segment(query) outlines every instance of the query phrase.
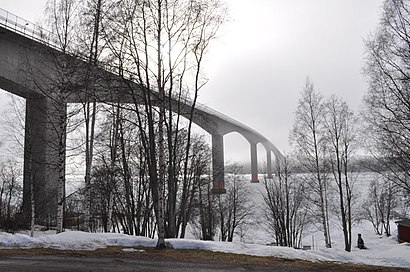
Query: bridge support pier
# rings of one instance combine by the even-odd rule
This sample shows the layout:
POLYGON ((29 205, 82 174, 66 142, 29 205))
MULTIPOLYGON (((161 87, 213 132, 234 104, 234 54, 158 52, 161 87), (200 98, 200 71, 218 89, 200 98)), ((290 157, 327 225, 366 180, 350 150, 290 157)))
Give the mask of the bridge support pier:
POLYGON ((266 150, 267 154, 267 177, 268 179, 272 179, 273 178, 272 167, 272 161, 271 152, 270 150, 266 150))
POLYGON ((224 150, 223 135, 217 134, 212 134, 212 162, 213 180, 213 184, 212 193, 217 194, 225 194, 226 190, 224 184, 224 150))
POLYGON ((23 199, 23 214, 22 223, 25 227, 29 226, 31 215, 31 182, 33 182, 33 189, 36 220, 36 224, 47 226, 54 226, 56 221, 57 207, 57 196, 58 174, 57 162, 58 154, 58 142, 57 137, 58 133, 56 123, 56 111, 51 110, 50 102, 46 97, 31 95, 26 100, 26 111, 24 153, 23 199))
POLYGON ((255 143, 250 143, 251 162, 251 182, 254 183, 258 183, 259 181, 258 176, 258 172, 257 153, 257 144, 255 143))

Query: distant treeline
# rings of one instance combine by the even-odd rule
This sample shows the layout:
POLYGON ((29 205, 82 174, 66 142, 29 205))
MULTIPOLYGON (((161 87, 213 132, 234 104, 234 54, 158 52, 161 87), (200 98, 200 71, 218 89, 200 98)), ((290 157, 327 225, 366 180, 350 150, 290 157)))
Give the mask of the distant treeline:
MULTIPOLYGON (((370 156, 363 156, 352 159, 350 163, 351 166, 350 170, 353 172, 367 172, 371 171, 380 172, 388 171, 389 170, 384 162, 370 156)), ((299 174, 303 173, 307 173, 301 164, 295 161, 292 167, 292 173, 299 174)), ((242 170, 241 174, 251 174, 251 166, 250 162, 240 162, 239 164, 242 166, 242 170)), ((266 165, 260 164, 259 167, 260 174, 266 174, 266 165)), ((227 170, 226 173, 230 173, 227 170)))

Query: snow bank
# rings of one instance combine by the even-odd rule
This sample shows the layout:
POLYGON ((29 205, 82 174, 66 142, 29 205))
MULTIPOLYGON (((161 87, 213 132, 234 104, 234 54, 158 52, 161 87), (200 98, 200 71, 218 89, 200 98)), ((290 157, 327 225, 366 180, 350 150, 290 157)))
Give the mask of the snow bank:
POLYGON ((0 233, 0 248, 50 248, 64 250, 93 250, 110 246, 135 247, 153 247, 157 244, 155 240, 145 237, 139 237, 113 233, 91 233, 72 231, 69 231, 58 234, 42 235, 33 238, 24 234, 18 234, 0 233))
MULTIPOLYGON (((354 247, 351 252, 345 252, 341 247, 329 249, 322 248, 315 250, 310 250, 306 251, 283 247, 260 245, 256 244, 203 241, 187 239, 168 239, 167 241, 176 249, 189 249, 208 250, 221 252, 254 255, 255 256, 272 256, 291 259, 300 259, 312 261, 328 261, 346 263, 356 263, 374 265, 404 267, 410 267, 410 244, 398 244, 394 238, 381 238, 377 236, 368 240, 366 244, 369 248, 368 250, 360 250, 354 247)), ((12 234, 0 232, 0 248, 20 248, 24 249, 31 248, 50 248, 64 250, 93 250, 110 246, 114 246, 127 247, 124 252, 140 252, 132 247, 153 247, 157 244, 155 239, 111 233, 89 233, 73 231, 69 231, 59 234, 54 234, 44 233, 32 238, 25 234, 12 234)))

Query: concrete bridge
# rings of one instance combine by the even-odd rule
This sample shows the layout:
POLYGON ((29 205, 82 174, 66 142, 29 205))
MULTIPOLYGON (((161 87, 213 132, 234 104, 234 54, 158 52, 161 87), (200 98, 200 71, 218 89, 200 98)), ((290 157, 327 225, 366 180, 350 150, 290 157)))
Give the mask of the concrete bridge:
MULTIPOLYGON (((0 9, 0 88, 26 99, 26 119, 24 177, 24 209, 29 210, 28 206, 30 194, 28 173, 32 170, 36 195, 35 200, 38 213, 47 216, 56 215, 57 199, 56 194, 57 188, 58 170, 57 159, 58 155, 57 139, 62 132, 57 125, 57 116, 66 111, 66 104, 61 107, 56 107, 55 102, 60 98, 52 91, 46 91, 47 86, 53 85, 53 79, 60 77, 64 78, 70 89, 76 89, 76 83, 87 77, 92 77, 93 93, 85 93, 80 87, 78 91, 68 93, 65 98, 65 103, 77 103, 82 102, 91 97, 99 102, 107 103, 111 102, 132 103, 141 98, 141 93, 145 91, 134 82, 129 81, 125 82, 116 75, 100 67, 90 66, 87 62, 60 51, 48 39, 46 32, 34 26, 27 21, 0 9), (71 75, 60 75, 56 59, 68 66, 71 71, 71 75), (27 146, 31 143, 31 151, 28 155, 27 146)), ((245 125, 203 105, 196 104, 192 121, 212 135, 212 152, 213 192, 219 194, 225 192, 224 181, 224 135, 233 132, 237 132, 247 139, 250 145, 251 167, 251 182, 258 182, 257 144, 261 143, 265 147, 267 162, 267 176, 272 178, 272 152, 277 160, 282 156, 276 147, 265 137, 256 131, 245 125)), ((182 115, 189 118, 192 105, 192 101, 186 99, 181 102, 173 99, 173 105, 179 103, 182 115)), ((55 84, 54 90, 66 87, 55 84)))

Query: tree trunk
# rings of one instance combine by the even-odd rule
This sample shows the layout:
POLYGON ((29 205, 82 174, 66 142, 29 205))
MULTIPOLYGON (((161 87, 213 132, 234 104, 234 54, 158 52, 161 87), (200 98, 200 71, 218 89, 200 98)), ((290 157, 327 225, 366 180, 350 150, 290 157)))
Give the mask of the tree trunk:
POLYGON ((61 103, 61 107, 59 107, 59 111, 60 116, 59 121, 59 129, 58 133, 59 138, 59 142, 58 149, 59 147, 58 156, 58 170, 59 174, 58 179, 57 205, 57 233, 63 232, 64 213, 65 195, 65 161, 66 139, 66 123, 67 121, 66 104, 64 100, 61 103))

